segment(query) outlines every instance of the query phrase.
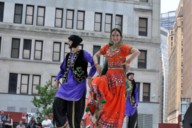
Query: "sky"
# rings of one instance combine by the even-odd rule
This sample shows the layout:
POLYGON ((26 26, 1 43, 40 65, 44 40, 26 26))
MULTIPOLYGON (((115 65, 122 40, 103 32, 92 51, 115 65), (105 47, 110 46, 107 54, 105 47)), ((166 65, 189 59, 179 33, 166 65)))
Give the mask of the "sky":
POLYGON ((176 10, 179 4, 180 0, 160 0, 161 2, 161 13, 166 13, 164 12, 172 11, 176 10))

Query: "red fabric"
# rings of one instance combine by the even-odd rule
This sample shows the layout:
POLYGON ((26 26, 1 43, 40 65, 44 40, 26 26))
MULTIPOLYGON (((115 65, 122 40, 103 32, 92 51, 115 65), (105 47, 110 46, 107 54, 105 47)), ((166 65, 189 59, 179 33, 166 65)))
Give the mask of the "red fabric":
POLYGON ((97 108, 98 112, 96 113, 96 117, 98 117, 96 122, 99 127, 106 128, 112 128, 110 127, 117 128, 121 128, 123 124, 125 108, 125 104, 126 82, 126 75, 122 66, 122 65, 125 61, 127 56, 130 54, 131 48, 129 45, 122 45, 117 49, 113 51, 109 48, 109 45, 106 45, 100 49, 101 54, 105 55, 106 58, 108 63, 108 70, 106 74, 107 75, 95 77, 92 82, 91 89, 96 95, 97 103, 98 103, 97 108), (107 102, 103 104, 103 101, 107 102))
POLYGON ((161 123, 160 125, 159 123, 159 128, 180 128, 180 125, 178 124, 171 124, 165 123, 161 123))

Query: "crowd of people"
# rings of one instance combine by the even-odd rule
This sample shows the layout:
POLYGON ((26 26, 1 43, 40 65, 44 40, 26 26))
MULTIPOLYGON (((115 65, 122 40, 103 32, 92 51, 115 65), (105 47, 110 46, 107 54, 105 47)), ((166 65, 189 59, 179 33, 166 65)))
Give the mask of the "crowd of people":
POLYGON ((0 117, 0 128, 12 128, 13 126, 13 119, 12 119, 10 114, 4 114, 4 111, 1 110, 0 117))
POLYGON ((18 123, 14 122, 13 124, 13 120, 10 114, 5 114, 3 110, 2 110, 0 114, 0 128, 54 128, 52 120, 47 114, 45 114, 43 120, 39 117, 31 116, 30 120, 27 122, 26 122, 27 120, 24 122, 21 118, 18 123))

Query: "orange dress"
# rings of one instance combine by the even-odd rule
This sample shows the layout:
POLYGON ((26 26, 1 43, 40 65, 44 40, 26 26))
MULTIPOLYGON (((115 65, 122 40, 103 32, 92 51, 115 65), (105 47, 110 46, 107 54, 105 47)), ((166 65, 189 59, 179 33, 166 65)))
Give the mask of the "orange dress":
POLYGON ((131 49, 131 46, 123 44, 117 49, 118 50, 112 51, 109 46, 110 45, 105 45, 100 49, 100 53, 106 57, 108 64, 108 69, 106 75, 100 76, 95 77, 92 82, 90 90, 91 90, 92 96, 94 95, 95 100, 97 108, 95 116, 96 116, 96 123, 98 128, 121 128, 123 124, 125 108, 126 96, 125 98, 126 90, 126 75, 123 68, 122 64, 125 62, 126 58, 130 53, 131 49))

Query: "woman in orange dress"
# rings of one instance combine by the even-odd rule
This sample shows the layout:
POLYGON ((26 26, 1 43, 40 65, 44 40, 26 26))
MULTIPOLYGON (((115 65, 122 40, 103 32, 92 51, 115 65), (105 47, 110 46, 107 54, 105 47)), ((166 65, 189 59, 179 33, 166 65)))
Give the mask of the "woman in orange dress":
POLYGON ((90 87, 90 93, 93 101, 90 103, 95 105, 95 109, 92 105, 93 110, 97 110, 91 113, 97 118, 92 122, 96 122, 95 123, 98 128, 121 128, 123 124, 125 108, 126 98, 126 78, 125 67, 129 66, 129 65, 133 59, 137 57, 140 53, 137 49, 133 48, 129 45, 125 44, 123 44, 122 39, 122 34, 120 30, 116 28, 114 28, 111 32, 109 44, 103 46, 93 57, 95 66, 97 70, 97 73, 100 75, 102 69, 100 65, 99 65, 97 61, 99 56, 102 55, 106 57, 106 60, 108 65, 108 69, 105 75, 100 76, 93 78, 92 83, 90 87), (130 57, 126 60, 127 55, 128 56, 130 57))

